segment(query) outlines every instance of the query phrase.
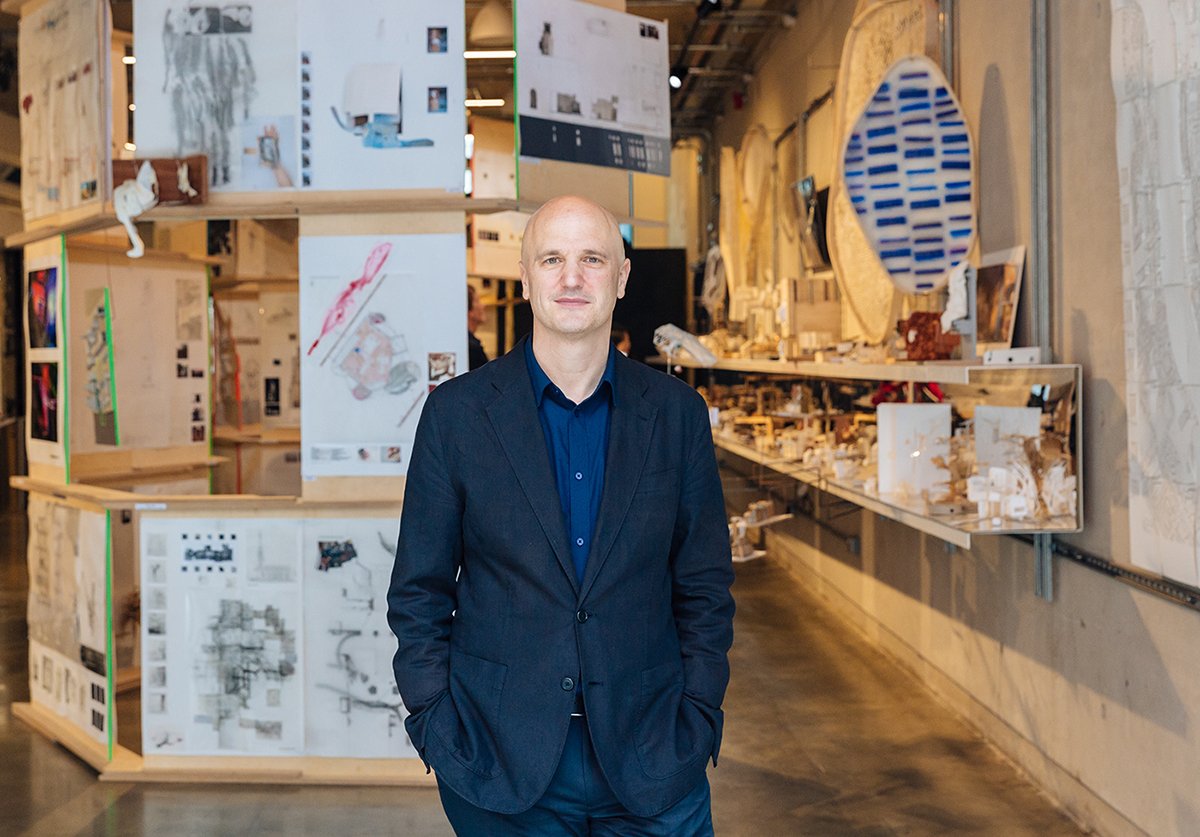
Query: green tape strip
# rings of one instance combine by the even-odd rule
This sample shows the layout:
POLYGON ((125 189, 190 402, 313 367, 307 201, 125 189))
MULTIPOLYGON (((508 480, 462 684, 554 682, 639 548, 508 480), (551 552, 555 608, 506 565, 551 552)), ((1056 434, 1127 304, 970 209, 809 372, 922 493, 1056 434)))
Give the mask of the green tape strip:
POLYGON ((106 697, 107 719, 106 725, 107 747, 107 758, 111 762, 113 758, 115 735, 115 665, 113 623, 112 551, 112 531, 111 510, 105 510, 106 525, 105 533, 106 617, 106 697))
POLYGON ((115 372, 114 350, 112 324, 110 289, 106 286, 104 290, 105 325, 109 379, 110 397, 112 408, 114 427, 114 435, 116 446, 120 446, 119 412, 118 408, 117 387, 115 372))

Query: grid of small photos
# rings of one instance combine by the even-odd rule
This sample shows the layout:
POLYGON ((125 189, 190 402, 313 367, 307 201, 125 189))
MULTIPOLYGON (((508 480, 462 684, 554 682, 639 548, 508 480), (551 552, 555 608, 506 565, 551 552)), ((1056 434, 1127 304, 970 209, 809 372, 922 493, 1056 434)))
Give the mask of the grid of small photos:
POLYGON ((237 567, 238 533, 209 532, 200 533, 182 533, 177 544, 171 544, 168 535, 162 532, 149 532, 145 541, 142 607, 147 636, 144 658, 145 673, 143 700, 148 715, 166 715, 168 711, 167 639, 168 627, 168 573, 174 569, 184 576, 236 575, 237 567), (173 545, 178 553, 173 561, 169 553, 173 545))
POLYGON ((312 106, 313 102, 312 79, 313 70, 311 52, 302 50, 300 57, 301 123, 301 186, 310 187, 313 181, 312 174, 312 106))

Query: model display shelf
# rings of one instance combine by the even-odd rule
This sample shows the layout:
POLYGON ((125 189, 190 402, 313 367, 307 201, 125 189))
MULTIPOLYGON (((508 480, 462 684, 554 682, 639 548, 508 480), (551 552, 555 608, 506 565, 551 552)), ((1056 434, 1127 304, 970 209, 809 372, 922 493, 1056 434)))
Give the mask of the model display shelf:
POLYGON ((1071 473, 1075 480, 1075 514, 1011 519, 1007 517, 980 516, 974 512, 932 514, 927 499, 917 495, 903 495, 867 490, 865 480, 838 479, 802 462, 764 451, 726 433, 713 433, 716 448, 777 474, 822 491, 960 547, 969 549, 974 536, 1031 534, 1044 535, 1077 533, 1083 529, 1082 464, 1082 366, 1074 364, 1048 364, 1024 366, 985 366, 970 362, 861 364, 725 359, 708 368, 690 360, 681 362, 671 359, 671 366, 769 376, 786 380, 816 380, 938 383, 949 401, 969 416, 981 405, 1023 406, 1030 393, 1055 391, 1068 394, 1071 473))

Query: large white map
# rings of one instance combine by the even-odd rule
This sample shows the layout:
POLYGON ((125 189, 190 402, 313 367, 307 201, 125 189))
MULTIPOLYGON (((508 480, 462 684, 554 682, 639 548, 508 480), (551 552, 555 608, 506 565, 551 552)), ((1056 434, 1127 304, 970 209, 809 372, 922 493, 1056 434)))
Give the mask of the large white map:
POLYGON ((1200 583, 1200 362, 1200 228, 1196 214, 1200 203, 1200 18, 1194 0, 1113 0, 1112 70, 1117 112, 1117 147, 1121 200, 1129 451, 1131 557, 1135 565, 1193 585, 1200 583))

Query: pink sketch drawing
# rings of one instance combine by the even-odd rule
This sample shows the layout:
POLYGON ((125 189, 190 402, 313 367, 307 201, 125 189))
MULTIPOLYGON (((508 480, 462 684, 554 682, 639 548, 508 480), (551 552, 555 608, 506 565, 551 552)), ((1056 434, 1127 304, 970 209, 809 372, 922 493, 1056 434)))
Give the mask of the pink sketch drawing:
POLYGON ((388 257, 392 248, 392 244, 384 242, 374 247, 367 258, 361 276, 348 284, 338 296, 325 315, 320 333, 307 351, 307 355, 311 355, 325 336, 346 320, 358 292, 374 281, 388 257))
POLYGON ((382 390, 390 394, 402 394, 418 381, 419 369, 418 365, 407 358, 407 347, 403 336, 396 333, 387 325, 385 315, 373 311, 363 320, 355 331, 350 344, 336 361, 336 372, 347 377, 352 385, 352 393, 357 400, 366 400, 374 392, 382 390))

